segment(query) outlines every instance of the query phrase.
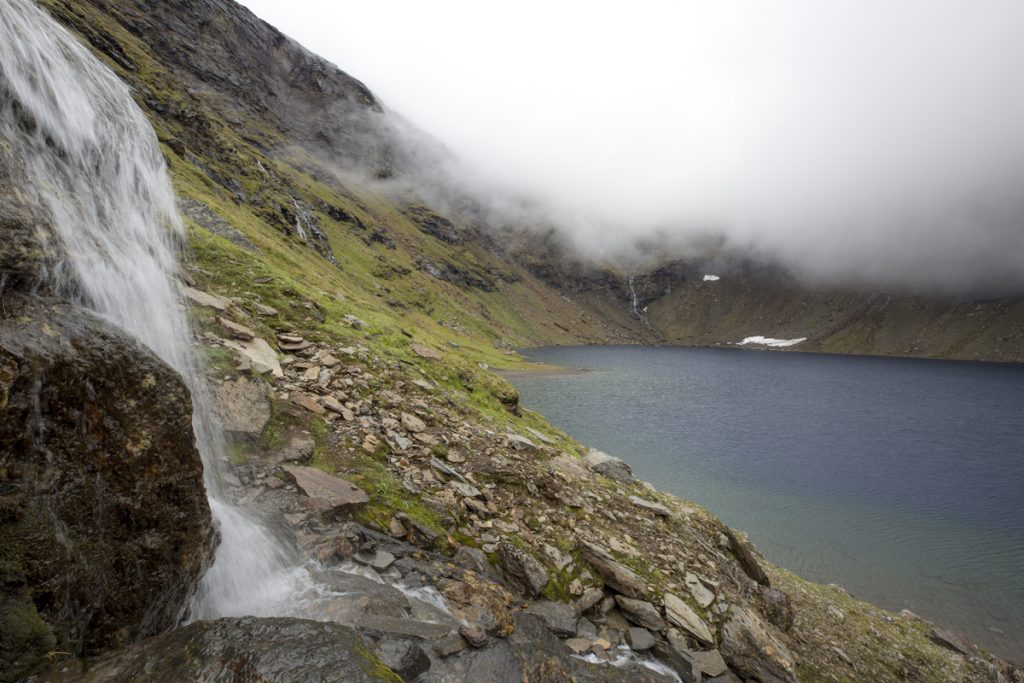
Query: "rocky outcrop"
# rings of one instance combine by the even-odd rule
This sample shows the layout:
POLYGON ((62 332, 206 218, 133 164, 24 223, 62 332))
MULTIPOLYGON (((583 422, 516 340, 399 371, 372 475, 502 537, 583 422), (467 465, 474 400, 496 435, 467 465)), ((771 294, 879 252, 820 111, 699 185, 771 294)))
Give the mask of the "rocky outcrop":
POLYGON ((172 626, 209 555, 213 534, 202 478, 202 465, 192 437, 192 405, 188 391, 177 374, 140 345, 87 312, 56 301, 10 297, 4 301, 9 317, 0 323, 0 544, 3 549, 4 619, 0 621, 0 642, 21 644, 17 660, 0 662, 0 680, 30 663, 30 654, 43 655, 47 648, 89 654, 172 626))

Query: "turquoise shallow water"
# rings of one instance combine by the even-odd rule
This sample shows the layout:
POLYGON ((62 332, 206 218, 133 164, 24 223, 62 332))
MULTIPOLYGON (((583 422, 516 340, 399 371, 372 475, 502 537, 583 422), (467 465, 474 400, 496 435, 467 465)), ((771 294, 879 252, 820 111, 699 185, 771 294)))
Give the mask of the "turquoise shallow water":
POLYGON ((714 349, 618 347, 558 347, 524 351, 530 359, 592 372, 514 377, 524 403, 582 441, 626 459, 638 475, 666 491, 701 503, 733 526, 748 532, 755 544, 771 560, 817 582, 836 582, 860 597, 890 609, 908 608, 946 627, 957 629, 1004 658, 1024 659, 1024 366, 714 349))

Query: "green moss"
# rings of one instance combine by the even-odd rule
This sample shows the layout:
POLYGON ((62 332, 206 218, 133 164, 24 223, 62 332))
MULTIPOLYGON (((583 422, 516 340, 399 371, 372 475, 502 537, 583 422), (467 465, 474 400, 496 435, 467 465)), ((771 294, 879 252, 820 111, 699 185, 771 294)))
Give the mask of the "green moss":
POLYGON ((365 672, 375 680, 384 683, 403 683, 402 678, 391 669, 385 665, 377 655, 364 644, 360 642, 355 642, 354 648, 358 654, 362 657, 365 663, 365 672))

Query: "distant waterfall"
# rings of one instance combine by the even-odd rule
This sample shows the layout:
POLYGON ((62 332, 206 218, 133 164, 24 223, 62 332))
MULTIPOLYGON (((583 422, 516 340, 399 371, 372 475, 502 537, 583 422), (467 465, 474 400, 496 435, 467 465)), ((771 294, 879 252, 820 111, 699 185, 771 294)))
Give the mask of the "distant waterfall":
POLYGON ((52 214, 59 264, 42 276, 46 283, 131 334, 181 374, 191 390, 195 408, 193 421, 197 444, 203 458, 208 498, 222 541, 191 606, 192 618, 272 612, 293 591, 294 577, 287 554, 268 531, 249 519, 227 501, 219 473, 224 464, 224 443, 219 427, 211 420, 203 376, 190 344, 189 328, 177 279, 177 256, 184 241, 183 226, 176 213, 174 196, 155 134, 125 85, 31 0, 2 0, 0 7, 0 139, 25 165, 30 180, 20 191, 34 194, 52 214))

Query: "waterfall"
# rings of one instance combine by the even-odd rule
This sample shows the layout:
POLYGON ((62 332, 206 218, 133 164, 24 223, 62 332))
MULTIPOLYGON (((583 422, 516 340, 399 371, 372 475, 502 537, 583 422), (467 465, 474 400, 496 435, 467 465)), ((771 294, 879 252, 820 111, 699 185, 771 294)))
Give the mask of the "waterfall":
POLYGON ((25 164, 28 180, 19 190, 32 194, 51 213, 58 263, 40 276, 47 286, 90 309, 137 339, 182 375, 193 395, 195 440, 203 459, 207 493, 220 540, 213 564, 205 574, 188 611, 192 618, 276 613, 296 587, 296 569, 284 547, 270 533, 231 504, 219 473, 226 464, 224 442, 219 426, 212 420, 201 366, 193 350, 177 274, 179 253, 184 243, 184 230, 175 208, 175 198, 154 131, 129 94, 129 88, 31 0, 2 0, 0 7, 0 144, 9 145, 15 159, 25 164))
POLYGON ((628 285, 631 296, 631 308, 633 315, 640 319, 649 329, 652 329, 649 321, 646 316, 646 306, 643 311, 639 310, 639 300, 634 285, 635 276, 633 270, 628 271, 628 285))

